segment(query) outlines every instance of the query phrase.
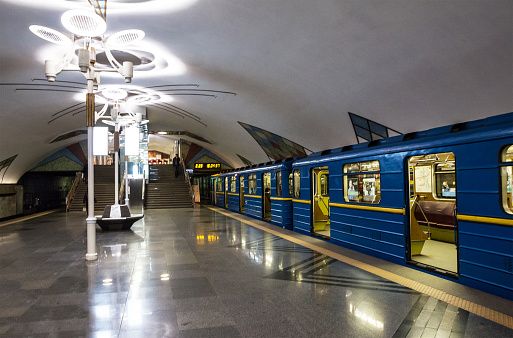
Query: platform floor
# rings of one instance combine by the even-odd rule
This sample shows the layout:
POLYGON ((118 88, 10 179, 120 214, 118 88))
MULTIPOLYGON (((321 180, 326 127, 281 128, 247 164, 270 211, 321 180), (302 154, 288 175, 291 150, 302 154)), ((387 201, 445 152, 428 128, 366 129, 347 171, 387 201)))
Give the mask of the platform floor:
POLYGON ((354 252, 311 237, 304 236, 225 210, 203 206, 193 209, 147 210, 144 219, 134 224, 132 231, 104 232, 97 228, 98 261, 85 262, 86 238, 85 214, 56 212, 30 219, 0 223, 0 337, 322 337, 513 337, 513 302, 456 284, 450 281, 354 252))

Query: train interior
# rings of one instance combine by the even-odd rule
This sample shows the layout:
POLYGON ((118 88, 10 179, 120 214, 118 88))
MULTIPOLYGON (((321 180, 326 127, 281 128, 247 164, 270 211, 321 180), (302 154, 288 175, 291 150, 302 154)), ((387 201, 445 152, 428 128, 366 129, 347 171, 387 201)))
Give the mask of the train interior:
POLYGON ((329 174, 328 167, 318 167, 312 169, 312 175, 313 185, 312 189, 313 195, 312 202, 312 234, 318 236, 330 238, 330 223, 329 190, 329 174))
POLYGON ((239 207, 240 213, 244 214, 245 212, 245 201, 244 182, 244 177, 242 174, 239 179, 240 184, 239 189, 239 207))
POLYGON ((458 274, 458 235, 456 217, 456 186, 455 157, 452 152, 443 152, 410 157, 408 161, 410 210, 409 211, 409 235, 410 249, 408 257, 411 263, 423 268, 439 270, 450 275, 458 274))
MULTIPOLYGON (((501 183, 502 185, 501 190, 503 195, 502 197, 503 209, 510 213, 513 213, 513 200, 512 196, 513 178, 513 166, 510 165, 506 165, 501 167, 501 183)), ((502 153, 502 162, 510 164, 513 162, 513 144, 505 149, 502 153)))
POLYGON ((262 189, 263 193, 262 204, 262 218, 267 221, 271 221, 271 174, 272 173, 268 172, 262 174, 262 189))

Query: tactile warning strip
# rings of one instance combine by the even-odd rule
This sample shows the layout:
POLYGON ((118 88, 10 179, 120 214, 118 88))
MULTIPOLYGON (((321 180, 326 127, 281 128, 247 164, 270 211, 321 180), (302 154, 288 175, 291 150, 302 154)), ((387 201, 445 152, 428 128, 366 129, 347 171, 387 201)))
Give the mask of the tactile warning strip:
POLYGON ((6 223, 0 223, 0 227, 2 227, 8 225, 13 224, 31 219, 46 215, 59 211, 59 209, 54 209, 56 210, 52 210, 35 214, 33 215, 23 217, 15 219, 15 220, 4 222, 6 223))
POLYGON ((455 296, 415 281, 359 261, 331 251, 316 245, 265 227, 232 213, 226 212, 218 208, 208 206, 207 208, 211 210, 275 235, 292 242, 303 246, 358 268, 389 280, 457 307, 507 327, 513 329, 513 317, 455 296))

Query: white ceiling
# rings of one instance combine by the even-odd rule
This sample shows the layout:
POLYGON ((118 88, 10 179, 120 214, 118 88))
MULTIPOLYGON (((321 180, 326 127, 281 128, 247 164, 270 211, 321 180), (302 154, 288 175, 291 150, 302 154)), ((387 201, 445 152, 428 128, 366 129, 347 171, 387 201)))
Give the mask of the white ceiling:
MULTIPOLYGON (((151 130, 187 131, 206 138, 211 144, 194 141, 222 157, 235 167, 243 165, 237 156, 239 154, 256 163, 269 160, 264 152, 237 121, 248 123, 280 135, 315 151, 357 143, 348 112, 357 114, 404 133, 491 116, 513 111, 513 0, 415 0, 384 1, 380 0, 323 0, 313 1, 291 0, 188 0, 172 2, 168 0, 108 0, 107 35, 124 29, 139 28, 147 33, 139 48, 148 48, 171 65, 159 71, 135 73, 132 85, 144 87, 173 84, 199 84, 197 89, 236 92, 236 96, 220 93, 217 97, 175 96, 172 104, 199 116, 201 122, 177 116, 156 107, 147 107, 151 130), (124 13, 115 11, 120 5, 124 13)), ((0 161, 19 154, 5 175, 3 183, 16 183, 23 173, 50 154, 82 138, 49 144, 56 136, 85 127, 85 116, 69 114, 49 124, 53 114, 78 102, 73 93, 12 90, 27 87, 2 85, 0 89, 0 161)), ((33 23, 65 32, 59 18, 66 9, 87 5, 87 0, 0 0, 0 83, 31 83, 32 78, 44 78, 43 59, 59 57, 63 50, 33 35, 28 28, 33 23)), ((85 78, 77 71, 58 74, 57 80, 85 82, 85 78)), ((102 78, 102 84, 124 84, 120 77, 102 78)))

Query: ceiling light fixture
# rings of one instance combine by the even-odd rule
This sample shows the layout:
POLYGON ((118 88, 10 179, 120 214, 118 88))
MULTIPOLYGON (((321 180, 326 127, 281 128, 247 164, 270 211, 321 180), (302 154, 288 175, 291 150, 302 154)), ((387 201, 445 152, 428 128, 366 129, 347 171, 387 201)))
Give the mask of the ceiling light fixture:
POLYGON ((145 34, 144 31, 136 29, 130 29, 128 30, 124 30, 113 34, 104 40, 110 47, 114 47, 125 46, 136 42, 144 38, 145 34))
POLYGON ((109 88, 102 91, 102 96, 110 100, 117 101, 122 100, 126 98, 128 94, 125 90, 117 88, 109 88))
POLYGON ((69 10, 64 13, 61 18, 61 22, 66 29, 71 32, 79 36, 83 36, 94 37, 101 36, 105 33, 106 29, 106 23, 102 17, 93 12, 85 10, 69 10))
POLYGON ((66 45, 72 42, 71 38, 65 34, 53 29, 42 26, 36 25, 32 25, 28 27, 32 33, 41 38, 47 41, 58 44, 62 45, 66 45))

